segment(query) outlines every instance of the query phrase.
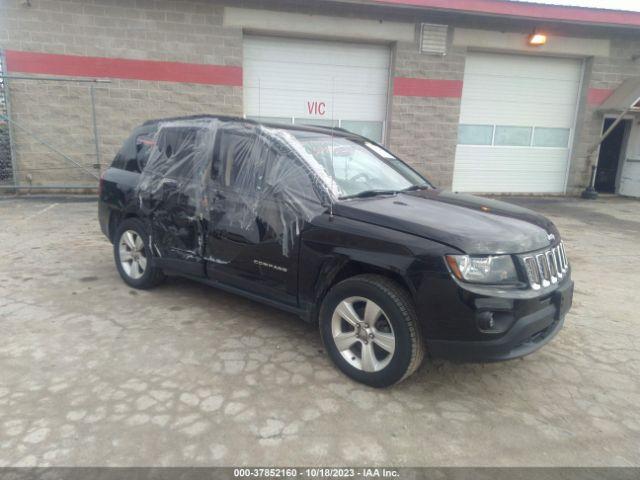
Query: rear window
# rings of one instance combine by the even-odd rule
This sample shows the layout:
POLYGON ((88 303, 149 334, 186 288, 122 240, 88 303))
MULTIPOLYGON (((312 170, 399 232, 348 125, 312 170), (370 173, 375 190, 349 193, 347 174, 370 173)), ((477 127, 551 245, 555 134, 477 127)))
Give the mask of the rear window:
POLYGON ((141 134, 136 139, 136 161, 138 169, 137 171, 142 171, 146 165, 147 161, 148 161, 150 152, 155 142, 153 137, 146 134, 141 134))
POLYGON ((151 149, 154 144, 154 137, 156 130, 156 126, 145 126, 136 128, 132 134, 124 143, 120 150, 116 155, 112 163, 111 167, 123 170, 140 173, 147 163, 151 149))

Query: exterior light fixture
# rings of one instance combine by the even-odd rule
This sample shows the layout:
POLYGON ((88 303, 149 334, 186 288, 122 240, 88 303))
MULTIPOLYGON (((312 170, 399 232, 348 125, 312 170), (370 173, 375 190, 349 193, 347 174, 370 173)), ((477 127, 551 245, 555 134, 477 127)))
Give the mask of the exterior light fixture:
POLYGON ((534 46, 540 46, 545 45, 547 41, 547 37, 546 34, 540 33, 534 31, 529 37, 528 41, 529 45, 534 46))

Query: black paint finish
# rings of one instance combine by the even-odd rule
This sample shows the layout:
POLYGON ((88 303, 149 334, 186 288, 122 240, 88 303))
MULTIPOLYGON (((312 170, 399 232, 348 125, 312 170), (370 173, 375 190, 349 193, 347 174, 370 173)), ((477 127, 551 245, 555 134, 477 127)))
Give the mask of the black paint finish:
POLYGON ((345 217, 358 219, 369 223, 416 235, 455 247, 468 254, 513 254, 537 250, 550 245, 548 234, 552 233, 558 238, 558 232, 548 219, 529 210, 502 202, 463 194, 457 194, 434 189, 425 190, 365 199, 357 199, 338 203, 334 208, 334 213, 345 217))
MULTIPOLYGON (((102 230, 111 239, 116 223, 129 216, 136 216, 145 221, 154 237, 158 255, 153 260, 171 273, 182 275, 294 312, 309 321, 315 321, 322 298, 335 282, 362 273, 380 273, 393 278, 407 289, 413 298, 428 346, 433 355, 466 360, 500 360, 528 354, 549 341, 561 327, 560 306, 570 304, 573 283, 568 275, 554 287, 540 294, 522 286, 500 287, 471 285, 453 279, 444 259, 445 254, 519 254, 545 248, 559 241, 560 235, 551 221, 533 211, 503 202, 429 188, 410 192, 334 201, 324 212, 299 226, 285 255, 281 246, 282 238, 269 228, 268 218, 273 215, 272 206, 265 201, 251 228, 242 230, 220 220, 219 209, 202 218, 195 218, 188 199, 181 199, 169 186, 165 196, 157 199, 162 208, 150 210, 141 207, 137 192, 140 174, 113 166, 105 172, 101 181, 99 218, 102 230), (485 333, 478 328, 478 314, 490 310, 509 328, 500 333, 485 333)), ((218 201, 233 202, 232 194, 216 187, 214 182, 208 187, 206 203, 213 206, 218 201)), ((244 120, 224 118, 225 122, 252 123, 244 120)), ((335 131, 335 135, 354 136, 335 131)))

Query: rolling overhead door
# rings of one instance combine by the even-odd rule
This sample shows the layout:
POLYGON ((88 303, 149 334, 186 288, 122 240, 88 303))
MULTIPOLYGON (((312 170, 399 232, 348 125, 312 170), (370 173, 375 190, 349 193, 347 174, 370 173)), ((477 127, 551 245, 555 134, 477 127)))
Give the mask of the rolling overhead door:
POLYGON ((582 65, 580 60, 528 56, 469 52, 466 61, 453 183, 453 190, 477 192, 542 192, 555 193, 564 192, 582 72, 582 65))
POLYGON ((386 46, 273 37, 245 36, 244 41, 243 63, 244 112, 247 117, 282 123, 314 124, 326 126, 335 125, 379 141, 383 139, 386 116, 389 76, 390 50, 386 46))

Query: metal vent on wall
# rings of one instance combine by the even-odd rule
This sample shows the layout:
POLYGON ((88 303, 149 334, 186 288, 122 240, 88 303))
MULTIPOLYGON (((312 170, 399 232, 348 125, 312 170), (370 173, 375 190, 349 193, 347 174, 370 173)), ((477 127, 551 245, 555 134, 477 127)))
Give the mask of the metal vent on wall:
POLYGON ((420 33, 420 52, 425 54, 446 55, 448 36, 448 25, 422 23, 420 33))

